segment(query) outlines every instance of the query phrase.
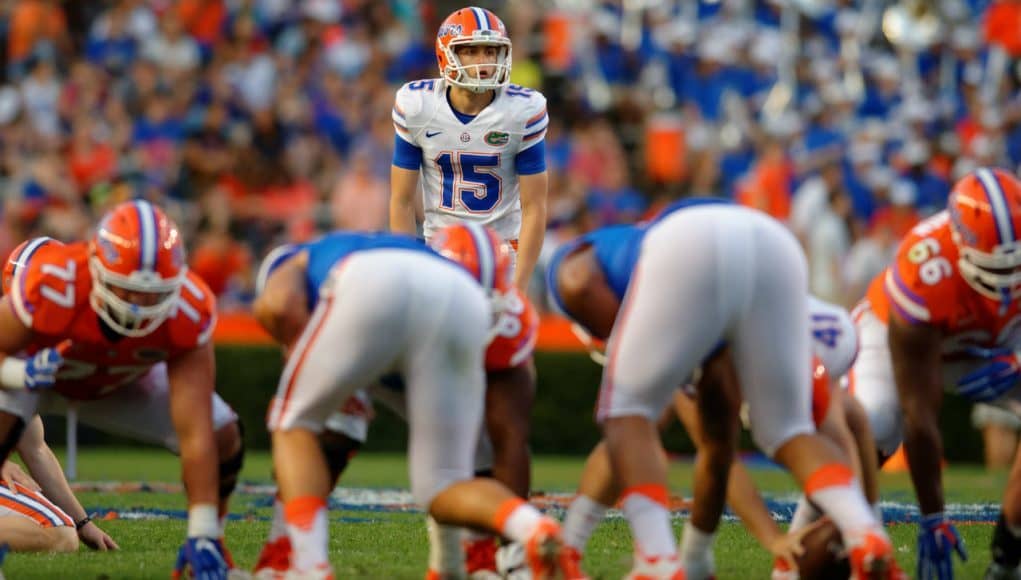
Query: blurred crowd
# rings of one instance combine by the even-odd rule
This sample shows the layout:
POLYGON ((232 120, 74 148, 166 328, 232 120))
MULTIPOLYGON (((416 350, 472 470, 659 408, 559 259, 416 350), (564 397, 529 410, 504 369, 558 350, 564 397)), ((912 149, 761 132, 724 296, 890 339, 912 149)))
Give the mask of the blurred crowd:
MULTIPOLYGON (((719 0, 713 1, 479 0, 504 18, 514 43, 512 82, 541 89, 549 100, 548 164, 551 172, 549 247, 593 227, 642 219, 677 197, 706 194, 732 198, 786 220, 803 241, 810 260, 812 291, 835 302, 851 305, 888 260, 897 239, 920 218, 942 208, 954 179, 979 164, 1018 168, 1021 163, 1021 1, 1013 0, 719 0)), ((437 25, 459 3, 409 0, 0 0, 0 50, 4 51, 0 105, 0 253, 32 234, 71 240, 86 235, 95 216, 113 203, 139 195, 164 205, 184 229, 191 264, 219 295, 224 309, 250 300, 254 264, 268 247, 284 239, 302 240, 334 228, 370 230, 386 228, 389 169, 393 138, 390 114, 394 91, 406 81, 437 76, 433 39, 437 25)))

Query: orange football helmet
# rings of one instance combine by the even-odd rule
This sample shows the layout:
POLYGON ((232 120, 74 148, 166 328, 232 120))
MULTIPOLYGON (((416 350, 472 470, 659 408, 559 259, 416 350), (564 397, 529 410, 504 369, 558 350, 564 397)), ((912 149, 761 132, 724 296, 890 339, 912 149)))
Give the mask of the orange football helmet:
POLYGON ((44 236, 27 240, 18 245, 10 254, 7 261, 4 265, 2 273, 2 293, 6 295, 10 292, 10 289, 18 270, 26 265, 31 257, 39 248, 51 243, 60 243, 48 237, 44 236))
POLYGON ((958 268, 962 276, 977 292, 1007 305, 1021 294, 1021 181, 1002 169, 979 168, 957 182, 950 193, 948 204, 953 238, 959 250, 958 268))
POLYGON ((509 247, 493 229, 471 222, 467 222, 446 227, 441 230, 431 239, 430 244, 436 251, 446 258, 463 266, 483 287, 490 296, 506 291, 511 285, 511 257, 509 247))
POLYGON ((476 92, 483 92, 509 85, 511 68, 511 42, 502 21, 489 10, 476 7, 467 7, 458 10, 449 15, 439 27, 436 39, 436 54, 441 76, 450 84, 476 92), (463 65, 455 53, 457 46, 480 45, 497 46, 499 50, 496 63, 463 65), (495 73, 488 78, 479 78, 479 68, 484 67, 495 67, 495 73), (475 72, 473 77, 468 71, 475 72))
POLYGON ((90 244, 89 267, 93 280, 89 303, 105 323, 122 335, 136 337, 148 334, 157 328, 169 315, 177 303, 187 272, 183 243, 176 224, 160 209, 142 199, 118 204, 103 217, 90 244))

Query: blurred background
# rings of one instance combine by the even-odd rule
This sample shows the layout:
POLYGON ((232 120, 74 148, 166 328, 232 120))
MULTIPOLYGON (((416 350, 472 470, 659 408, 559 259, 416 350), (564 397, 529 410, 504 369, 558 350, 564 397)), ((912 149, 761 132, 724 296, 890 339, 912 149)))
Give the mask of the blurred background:
MULTIPOLYGON (((978 164, 1018 169, 1021 158, 1021 0, 477 0, 504 18, 513 42, 513 82, 542 90, 549 101, 548 163, 551 173, 546 255, 565 240, 595 227, 647 218, 672 199, 694 195, 722 196, 763 210, 788 223, 802 241, 810 260, 811 290, 824 299, 851 307, 890 258, 897 240, 919 219, 943 208, 952 182, 978 164)), ((407 81, 438 76, 433 41, 438 23, 462 2, 399 0, 0 0, 0 196, 0 253, 33 235, 80 240, 105 208, 124 199, 143 196, 165 207, 183 228, 191 265, 217 292, 223 312, 243 312, 252 295, 253 270, 264 253, 277 242, 306 240, 331 229, 373 230, 386 228, 393 129, 389 118, 395 90, 407 81)), ((547 306, 540 274, 531 288, 536 304, 547 306)))

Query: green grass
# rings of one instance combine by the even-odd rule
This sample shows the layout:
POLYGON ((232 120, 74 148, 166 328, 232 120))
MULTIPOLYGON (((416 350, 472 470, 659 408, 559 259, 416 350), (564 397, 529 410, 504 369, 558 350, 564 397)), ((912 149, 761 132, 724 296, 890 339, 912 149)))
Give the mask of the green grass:
MULTIPOLYGON (((122 551, 108 555, 84 550, 72 555, 10 555, 3 569, 8 578, 167 578, 186 528, 184 520, 113 520, 99 523, 121 544, 122 551)), ((330 553, 339 578, 421 578, 424 573, 427 543, 421 514, 357 511, 331 512, 330 553)), ((175 457, 160 451, 140 449, 88 449, 80 455, 79 480, 178 481, 179 469, 175 457)), ((767 578, 771 560, 739 523, 724 523, 715 547, 719 579, 767 578)), ((595 578, 621 578, 630 566, 631 538, 624 520, 607 520, 595 533, 586 555, 585 568, 595 578)), ((407 487, 407 469, 403 455, 362 455, 355 460, 342 483, 355 487, 407 487)), ((949 502, 998 502, 1005 482, 1005 474, 987 474, 979 469, 955 468, 944 474, 949 502)), ((124 494, 88 492, 79 495, 83 504, 92 508, 185 509, 185 499, 179 494, 137 492, 124 494)), ((536 457, 534 470, 535 490, 571 491, 578 481, 584 459, 573 457, 536 457)), ((255 561, 269 524, 254 518, 230 523, 226 539, 239 565, 249 568, 255 561)), ((980 578, 989 557, 988 545, 994 528, 990 525, 964 525, 958 526, 970 550, 970 562, 958 565, 958 578, 980 578)), ((889 528, 898 550, 898 560, 907 571, 914 568, 915 525, 897 524, 889 528)), ((795 492, 789 476, 776 470, 759 470, 752 473, 763 490, 777 495, 795 492)), ((882 476, 883 499, 908 502, 914 499, 906 473, 882 476)), ((250 453, 241 478, 248 482, 269 482, 270 459, 266 453, 250 453)), ((232 503, 232 513, 260 517, 270 516, 264 497, 239 493, 232 503)), ((688 464, 676 463, 671 467, 671 482, 675 493, 690 495, 691 471, 688 464)))

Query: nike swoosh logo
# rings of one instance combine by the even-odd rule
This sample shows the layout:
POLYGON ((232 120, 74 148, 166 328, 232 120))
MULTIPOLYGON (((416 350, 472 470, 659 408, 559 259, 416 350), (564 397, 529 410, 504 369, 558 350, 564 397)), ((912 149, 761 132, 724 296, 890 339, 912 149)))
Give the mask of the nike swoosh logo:
POLYGON ((442 131, 430 132, 428 130, 425 134, 426 138, 431 138, 442 133, 442 131))

